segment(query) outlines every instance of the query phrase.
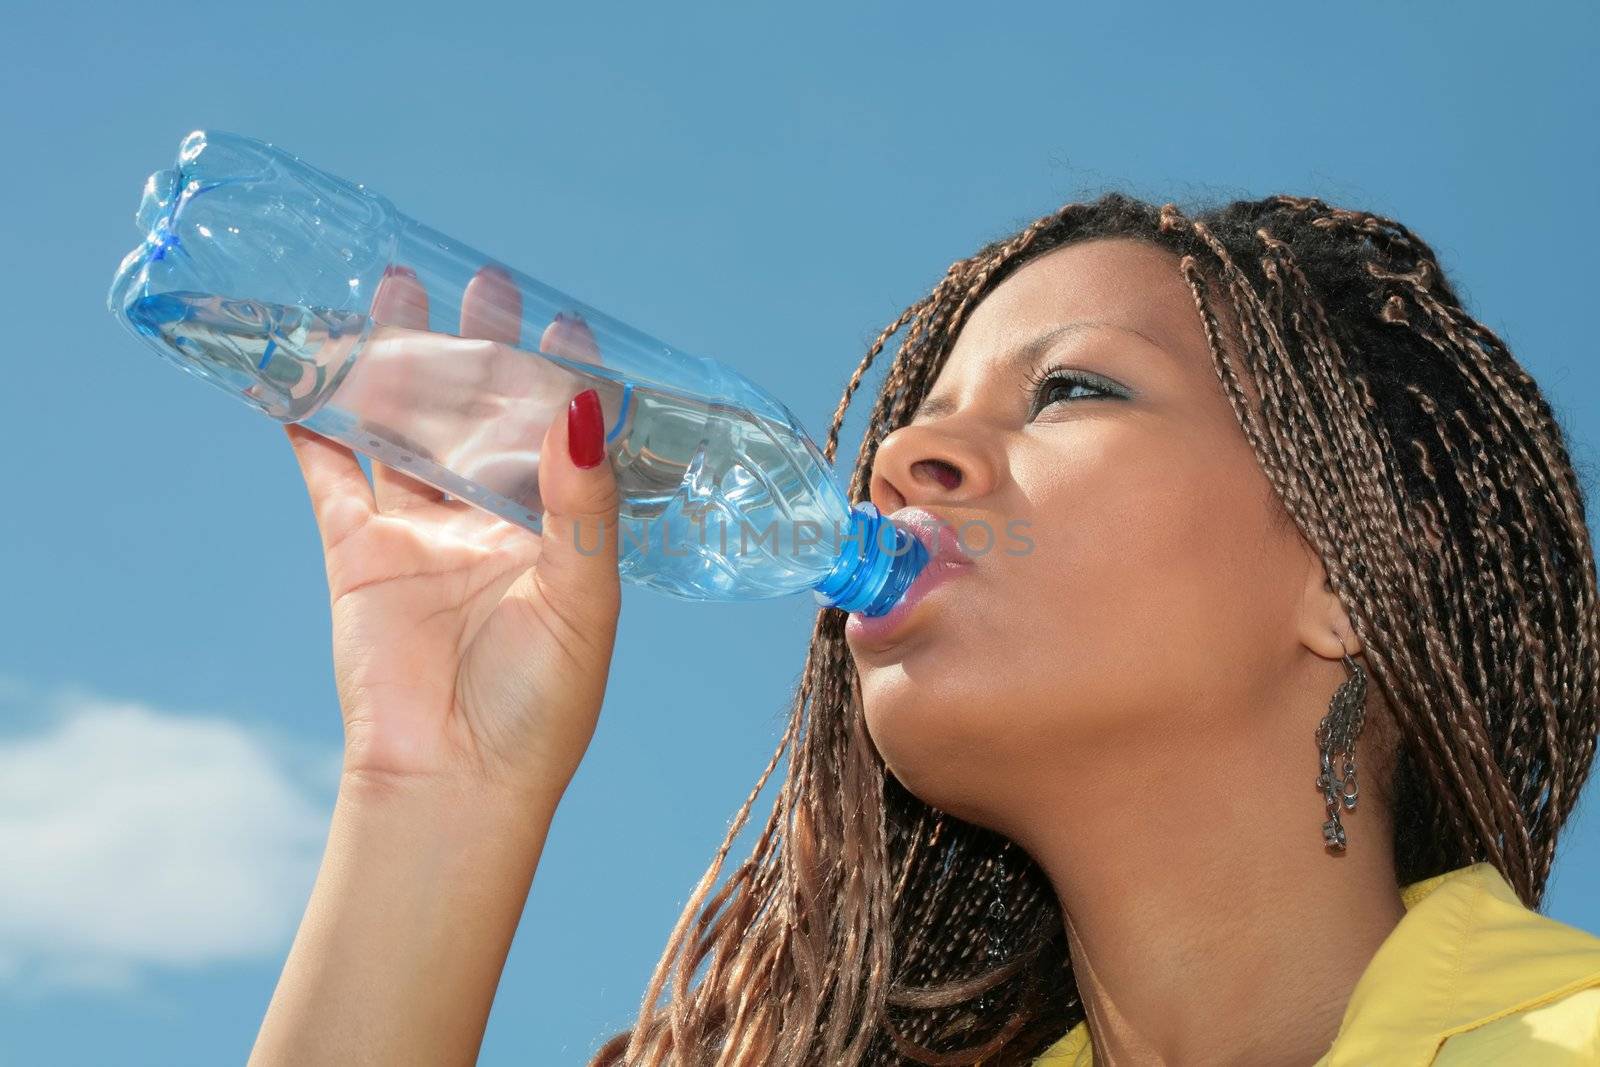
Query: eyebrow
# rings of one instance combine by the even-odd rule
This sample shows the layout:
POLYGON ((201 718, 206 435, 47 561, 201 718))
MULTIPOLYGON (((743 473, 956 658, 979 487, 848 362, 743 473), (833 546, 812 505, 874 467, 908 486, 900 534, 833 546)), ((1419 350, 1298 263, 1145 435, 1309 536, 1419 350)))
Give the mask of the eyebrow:
MULTIPOLYGON (((1006 369, 1031 363, 1065 337, 1087 331, 1098 329, 1109 329, 1137 336, 1156 348, 1166 351, 1164 347, 1148 335, 1135 328, 1097 320, 1080 320, 1051 328, 1016 347, 1004 356, 1000 362, 1000 368, 1006 369)), ((931 397, 925 399, 911 415, 908 422, 924 418, 941 417, 954 413, 956 403, 948 397, 931 397)))

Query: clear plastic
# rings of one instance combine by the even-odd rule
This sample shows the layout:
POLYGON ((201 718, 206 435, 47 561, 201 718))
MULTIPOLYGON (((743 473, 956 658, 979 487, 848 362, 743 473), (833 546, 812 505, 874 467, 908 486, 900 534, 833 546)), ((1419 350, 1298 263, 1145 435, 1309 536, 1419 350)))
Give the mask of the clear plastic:
POLYGON ((878 616, 896 603, 928 559, 921 541, 866 502, 850 506, 819 450, 791 411, 751 381, 720 362, 684 353, 398 212, 387 198, 318 169, 269 143, 225 132, 196 130, 182 140, 174 167, 150 174, 135 218, 144 239, 118 267, 107 301, 112 312, 167 359, 276 419, 302 425, 514 523, 539 530, 538 452, 545 430, 578 391, 595 387, 607 422, 607 452, 622 491, 619 568, 624 579, 695 600, 750 600, 812 590, 818 603, 878 616))

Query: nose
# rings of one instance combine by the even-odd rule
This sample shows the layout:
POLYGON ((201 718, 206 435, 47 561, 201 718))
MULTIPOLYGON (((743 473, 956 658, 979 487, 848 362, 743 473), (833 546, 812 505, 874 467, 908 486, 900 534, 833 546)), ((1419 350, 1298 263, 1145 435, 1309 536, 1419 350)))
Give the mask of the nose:
POLYGON ((905 506, 966 501, 979 498, 992 491, 995 481, 994 464, 981 444, 931 422, 901 427, 880 441, 875 457, 869 491, 870 500, 886 515, 905 506))

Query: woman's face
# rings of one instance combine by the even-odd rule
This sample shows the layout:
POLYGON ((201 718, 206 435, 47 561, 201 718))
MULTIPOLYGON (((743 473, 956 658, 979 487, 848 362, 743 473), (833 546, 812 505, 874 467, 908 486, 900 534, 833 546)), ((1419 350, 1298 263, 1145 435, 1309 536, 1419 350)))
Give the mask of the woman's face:
MULTIPOLYGON (((1256 728, 1276 700, 1301 648, 1307 588, 1323 589, 1320 560, 1285 518, 1222 390, 1192 296, 1173 253, 1133 239, 1110 238, 1057 248, 1023 265, 975 308, 916 417, 882 441, 872 472, 870 498, 886 514, 917 506, 958 531, 973 563, 954 569, 889 626, 851 616, 845 632, 860 674, 865 717, 877 748, 899 780, 924 800, 967 819, 1005 830, 1064 775, 1115 765, 1134 787, 1143 774, 1171 773, 1173 753, 1204 760, 1208 739, 1256 728), (1066 376, 1030 389, 1030 380, 1054 369, 1066 376)), ((1315 768, 1308 732, 1305 767, 1315 768)))

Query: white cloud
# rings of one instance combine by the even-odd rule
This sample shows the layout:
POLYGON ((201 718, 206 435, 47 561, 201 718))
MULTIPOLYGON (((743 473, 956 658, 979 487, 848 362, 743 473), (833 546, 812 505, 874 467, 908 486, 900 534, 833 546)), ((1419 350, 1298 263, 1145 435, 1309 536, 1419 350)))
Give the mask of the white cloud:
POLYGON ((46 725, 24 736, 0 737, 0 986, 118 990, 133 988, 149 967, 183 967, 282 956, 304 908, 325 838, 336 757, 298 753, 284 741, 224 719, 167 713, 136 703, 105 700, 74 690, 53 700, 49 715, 20 715, 46 725))

